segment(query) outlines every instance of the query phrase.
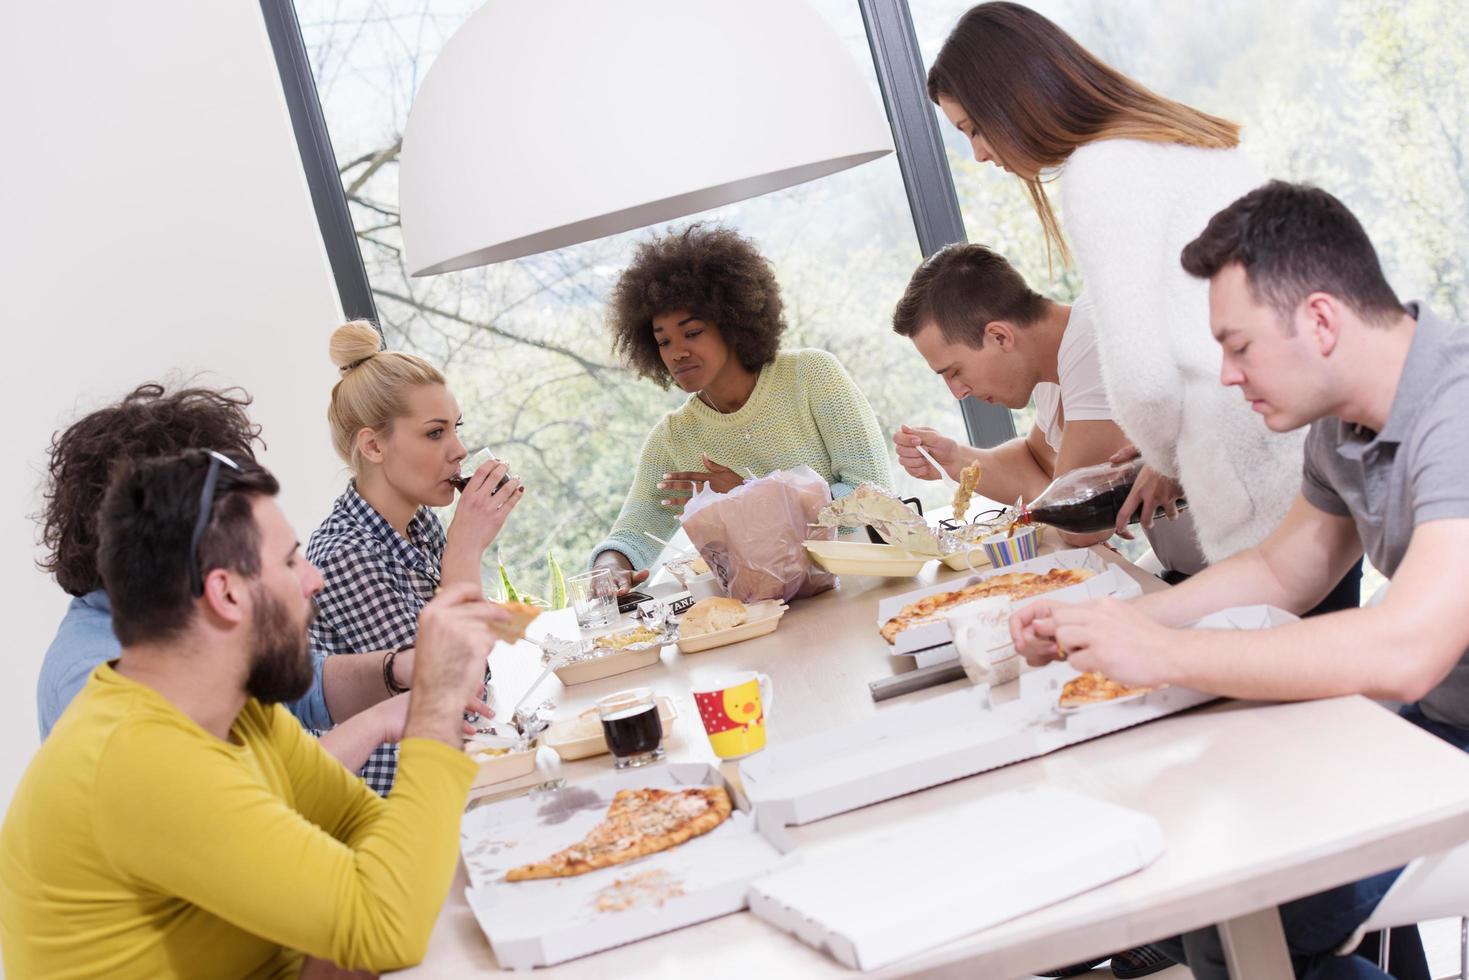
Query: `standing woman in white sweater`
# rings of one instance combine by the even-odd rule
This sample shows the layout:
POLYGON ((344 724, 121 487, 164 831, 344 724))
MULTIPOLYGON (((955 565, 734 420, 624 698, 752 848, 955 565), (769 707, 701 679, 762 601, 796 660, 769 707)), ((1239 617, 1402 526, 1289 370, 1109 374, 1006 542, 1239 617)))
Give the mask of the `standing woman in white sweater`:
MULTIPOLYGON (((1220 383, 1221 355, 1210 331, 1207 284, 1184 273, 1179 255, 1216 213, 1264 181, 1239 148, 1239 125, 1158 95, 1100 61, 1044 16, 1012 2, 988 2, 969 9, 949 35, 928 73, 929 95, 971 143, 977 161, 993 163, 1024 181, 1046 236, 1048 255, 1078 266, 1092 307, 1103 381, 1115 418, 1147 464, 1118 521, 1119 532, 1140 506, 1145 527, 1156 506, 1186 496, 1203 557, 1212 563, 1257 544, 1275 528, 1300 489, 1305 432, 1273 434, 1240 396, 1220 383), (1061 176, 1063 228, 1052 207, 1046 184, 1061 176)), ((1145 977, 1169 964, 1155 948, 1146 947, 1113 956, 1111 969, 1118 978, 1145 977)), ((1358 605, 1361 563, 1311 613, 1358 605)), ((1048 975, 1072 975, 1093 964, 1080 964, 1048 975)))
POLYGON ((1219 383, 1220 352, 1209 331, 1207 285, 1183 273, 1179 253, 1215 213, 1263 181, 1239 148, 1239 125, 1157 95, 1096 59, 1050 20, 1015 3, 993 2, 973 7, 959 21, 928 72, 929 93, 952 123, 971 140, 977 162, 993 162, 1025 182, 1046 235, 1048 253, 1078 266, 1093 307, 1103 379, 1117 420, 1149 465, 1125 516, 1182 492, 1189 502, 1204 557, 1213 562, 1258 543, 1280 521, 1299 488, 1303 434, 1273 435, 1243 399, 1219 383), (1061 175, 1063 232, 1045 185, 1061 175))

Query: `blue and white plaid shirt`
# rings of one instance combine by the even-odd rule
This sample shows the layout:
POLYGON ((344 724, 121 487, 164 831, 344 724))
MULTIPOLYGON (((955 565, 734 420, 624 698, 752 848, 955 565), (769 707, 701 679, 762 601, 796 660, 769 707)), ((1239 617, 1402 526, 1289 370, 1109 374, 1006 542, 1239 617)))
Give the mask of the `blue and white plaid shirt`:
MULTIPOLYGON (((443 526, 431 509, 422 506, 410 521, 406 540, 357 492, 354 481, 337 500, 330 515, 309 539, 306 556, 323 574, 324 588, 316 598, 319 612, 311 628, 313 644, 321 655, 352 654, 368 651, 401 649, 414 645, 420 611, 434 595, 440 582, 446 537, 443 526)), ((360 773, 371 788, 385 796, 392 785, 397 765, 397 746, 384 745, 376 749, 360 773)))

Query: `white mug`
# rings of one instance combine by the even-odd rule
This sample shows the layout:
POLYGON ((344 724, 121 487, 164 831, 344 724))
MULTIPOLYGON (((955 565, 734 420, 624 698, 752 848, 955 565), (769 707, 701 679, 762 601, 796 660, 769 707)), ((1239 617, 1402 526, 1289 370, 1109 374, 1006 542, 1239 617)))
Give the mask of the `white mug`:
POLYGON ((997 596, 960 604, 944 611, 942 615, 947 624, 961 663, 972 681, 979 683, 999 684, 1008 682, 1018 676, 1018 662, 1009 631, 1009 623, 1013 602, 1007 596, 997 596))

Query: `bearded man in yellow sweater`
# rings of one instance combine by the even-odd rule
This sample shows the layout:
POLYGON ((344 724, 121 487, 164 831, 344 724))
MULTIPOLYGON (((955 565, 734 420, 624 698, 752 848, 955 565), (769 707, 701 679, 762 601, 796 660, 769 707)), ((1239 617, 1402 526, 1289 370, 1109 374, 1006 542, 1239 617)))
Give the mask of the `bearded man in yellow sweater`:
POLYGON ((446 591, 421 612, 415 676, 396 787, 385 800, 333 760, 280 705, 305 693, 312 673, 305 632, 322 582, 274 499, 278 482, 254 462, 197 451, 134 465, 114 479, 99 513, 99 563, 122 648, 120 659, 100 665, 31 762, 0 829, 0 942, 8 975, 19 977, 309 977, 335 974, 334 964, 376 972, 420 961, 455 868, 459 822, 475 767, 459 748, 462 706, 483 677, 484 657, 505 614, 469 587, 446 591))

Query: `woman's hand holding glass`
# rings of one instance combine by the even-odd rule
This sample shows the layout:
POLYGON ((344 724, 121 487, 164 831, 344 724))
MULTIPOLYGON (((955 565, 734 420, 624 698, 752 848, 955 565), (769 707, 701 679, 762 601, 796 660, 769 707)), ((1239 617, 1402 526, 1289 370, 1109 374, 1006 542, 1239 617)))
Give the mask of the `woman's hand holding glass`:
POLYGON ((665 507, 680 512, 691 496, 704 485, 710 486, 717 493, 727 493, 744 483, 745 477, 737 471, 714 462, 704 453, 702 459, 706 467, 705 471, 678 471, 664 474, 662 481, 657 484, 658 489, 670 494, 659 502, 665 507))
POLYGON ((493 542, 524 493, 524 488, 517 477, 510 475, 508 464, 490 457, 477 468, 460 494, 447 534, 451 541, 462 540, 482 553, 493 542))

